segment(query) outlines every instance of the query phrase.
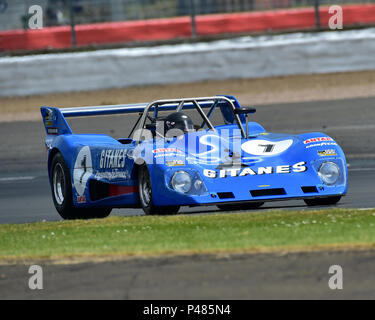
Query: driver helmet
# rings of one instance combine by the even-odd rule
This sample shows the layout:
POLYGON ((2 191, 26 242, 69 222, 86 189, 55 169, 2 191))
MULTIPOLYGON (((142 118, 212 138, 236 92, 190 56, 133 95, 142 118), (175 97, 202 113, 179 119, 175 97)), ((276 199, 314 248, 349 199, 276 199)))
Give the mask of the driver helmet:
POLYGON ((169 133, 168 132, 168 131, 176 129, 181 130, 184 134, 190 131, 194 130, 194 124, 189 116, 188 116, 182 112, 174 112, 167 116, 164 120, 164 124, 165 134, 169 133))

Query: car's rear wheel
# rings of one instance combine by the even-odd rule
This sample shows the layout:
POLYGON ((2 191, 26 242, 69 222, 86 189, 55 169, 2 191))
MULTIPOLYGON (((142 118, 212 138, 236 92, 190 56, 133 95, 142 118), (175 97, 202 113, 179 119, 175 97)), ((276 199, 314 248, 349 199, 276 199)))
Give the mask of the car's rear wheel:
POLYGON ((72 186, 71 178, 69 169, 61 153, 57 153, 54 157, 51 164, 51 185, 53 201, 56 209, 63 219, 82 219, 105 218, 111 213, 112 208, 76 208, 73 203, 72 186))
POLYGON ((330 205, 334 205, 338 203, 341 199, 341 196, 332 196, 334 197, 322 198, 308 199, 304 199, 304 202, 309 206, 313 206, 330 205))
POLYGON ((239 204, 229 204, 217 205, 217 207, 221 210, 233 211, 240 210, 249 210, 256 209, 260 207, 265 203, 263 202, 251 202, 253 203, 239 204))
POLYGON ((155 206, 153 203, 153 193, 150 174, 146 165, 144 165, 139 168, 138 173, 139 192, 140 202, 142 208, 144 212, 148 215, 156 215, 161 214, 159 215, 177 214, 181 206, 155 206))

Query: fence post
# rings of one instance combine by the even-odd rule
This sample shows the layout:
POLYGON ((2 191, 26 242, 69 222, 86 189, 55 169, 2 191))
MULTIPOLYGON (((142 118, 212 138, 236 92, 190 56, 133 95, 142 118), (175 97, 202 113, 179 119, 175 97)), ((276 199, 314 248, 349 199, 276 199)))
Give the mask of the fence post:
POLYGON ((321 28, 320 15, 319 9, 320 5, 320 0, 314 0, 315 14, 316 26, 318 29, 321 28))
POLYGON ((71 33, 71 37, 72 47, 76 47, 77 43, 76 39, 75 24, 75 18, 74 5, 74 1, 76 0, 69 0, 69 5, 70 19, 71 33))
POLYGON ((197 37, 196 24, 196 15, 195 0, 190 0, 190 5, 191 21, 192 37, 195 38, 197 37))

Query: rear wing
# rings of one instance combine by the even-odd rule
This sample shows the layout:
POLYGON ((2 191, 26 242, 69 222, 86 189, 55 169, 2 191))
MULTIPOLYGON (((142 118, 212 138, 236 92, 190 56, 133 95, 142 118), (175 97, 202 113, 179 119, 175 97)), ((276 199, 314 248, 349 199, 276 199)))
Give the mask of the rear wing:
POLYGON ((183 105, 183 109, 193 109, 197 107, 197 103, 200 108, 211 108, 216 101, 221 100, 226 100, 235 108, 241 108, 237 100, 232 96, 223 96, 196 98, 187 98, 171 100, 160 100, 149 103, 128 104, 118 105, 95 106, 85 107, 59 108, 49 107, 47 106, 41 107, 41 112, 47 135, 55 135, 72 134, 72 131, 66 120, 67 117, 77 117, 94 116, 137 113, 142 115, 145 111, 156 110, 160 111, 177 110, 183 105))

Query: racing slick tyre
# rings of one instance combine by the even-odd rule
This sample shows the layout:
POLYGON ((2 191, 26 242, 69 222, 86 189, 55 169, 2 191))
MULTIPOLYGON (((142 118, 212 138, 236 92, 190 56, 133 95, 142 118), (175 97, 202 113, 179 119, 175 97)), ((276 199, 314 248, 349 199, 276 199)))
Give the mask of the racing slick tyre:
POLYGON ((143 164, 138 171, 139 194, 141 206, 146 215, 168 215, 177 214, 181 206, 155 206, 153 203, 152 187, 151 182, 151 178, 147 166, 143 164))
POLYGON ((260 207, 265 203, 263 202, 252 202, 254 203, 238 204, 229 204, 217 205, 217 207, 221 210, 235 211, 236 210, 247 210, 256 209, 260 207))
POLYGON ((334 205, 338 203, 341 199, 341 196, 335 196, 331 197, 325 198, 307 199, 304 199, 304 201, 308 206, 312 206, 329 205, 334 205))
POLYGON ((77 219, 82 219, 105 218, 112 212, 112 208, 76 208, 73 203, 72 186, 71 178, 69 169, 61 153, 57 153, 54 157, 51 164, 51 185, 53 201, 56 208, 61 217, 68 220, 77 219))

